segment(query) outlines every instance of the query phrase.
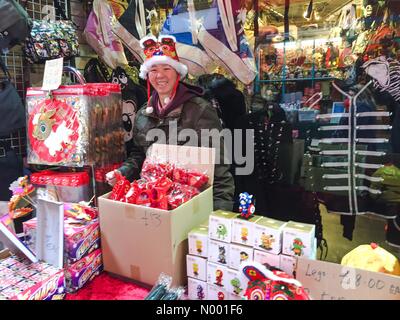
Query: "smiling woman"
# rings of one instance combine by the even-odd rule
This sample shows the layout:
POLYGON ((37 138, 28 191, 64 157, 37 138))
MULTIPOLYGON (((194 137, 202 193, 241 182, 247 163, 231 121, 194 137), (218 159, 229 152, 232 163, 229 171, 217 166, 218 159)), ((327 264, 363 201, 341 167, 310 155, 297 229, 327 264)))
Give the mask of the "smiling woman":
MULTIPOLYGON (((133 147, 127 160, 119 169, 109 172, 106 176, 109 183, 113 186, 118 171, 128 178, 138 178, 147 150, 154 141, 149 139, 153 132, 161 130, 164 134, 165 142, 197 146, 214 147, 220 159, 224 159, 222 139, 218 139, 219 143, 210 145, 208 139, 197 139, 181 141, 175 138, 183 136, 187 138, 185 134, 190 129, 200 137, 200 131, 204 129, 222 131, 222 126, 216 111, 210 103, 203 98, 204 92, 201 88, 186 84, 180 81, 187 75, 187 66, 180 62, 175 47, 175 38, 171 36, 161 36, 158 40, 153 36, 142 39, 141 43, 146 59, 140 69, 140 76, 147 81, 148 91, 148 102, 137 113, 133 127, 133 147), (171 132, 176 133, 178 137, 172 137, 171 132), (150 95, 151 87, 155 90, 150 95)), ((222 162, 215 165, 213 190, 214 194, 214 209, 233 210, 234 179, 229 171, 229 165, 222 162)))

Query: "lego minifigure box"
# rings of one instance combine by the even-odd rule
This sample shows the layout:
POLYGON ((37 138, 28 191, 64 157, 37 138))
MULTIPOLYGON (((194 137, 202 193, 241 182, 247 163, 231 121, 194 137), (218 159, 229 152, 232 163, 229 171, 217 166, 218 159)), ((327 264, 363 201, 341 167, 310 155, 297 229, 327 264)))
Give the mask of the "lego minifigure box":
POLYGON ((200 226, 195 228, 189 232, 188 236, 189 254, 194 255, 196 255, 204 257, 208 257, 208 226, 204 226, 200 225, 200 226))
POLYGON ((99 215, 104 268, 108 272, 132 279, 138 282, 153 285, 157 280, 161 271, 173 277, 173 285, 185 285, 187 281, 186 272, 186 255, 188 251, 188 234, 193 228, 202 224, 209 216, 213 209, 213 185, 215 154, 215 149, 209 148, 157 144, 153 144, 147 154, 153 158, 160 158, 179 165, 206 173, 209 178, 209 187, 187 202, 175 209, 170 211, 110 200, 108 194, 99 197, 99 215))
POLYGON ((209 238, 215 240, 221 241, 229 243, 232 241, 233 229, 233 223, 234 219, 238 216, 238 214, 231 212, 220 210, 218 210, 213 212, 210 216, 209 223, 209 238))

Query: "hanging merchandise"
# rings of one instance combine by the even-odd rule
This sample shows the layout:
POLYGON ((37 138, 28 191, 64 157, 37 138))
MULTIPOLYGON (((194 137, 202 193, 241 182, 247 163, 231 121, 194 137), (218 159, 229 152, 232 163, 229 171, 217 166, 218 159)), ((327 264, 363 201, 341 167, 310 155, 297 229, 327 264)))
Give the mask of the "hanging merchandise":
POLYGON ((377 57, 379 58, 369 60, 362 65, 362 67, 365 71, 373 80, 374 88, 382 92, 388 92, 396 101, 400 101, 400 63, 396 60, 391 58, 387 58, 384 56, 377 57))
POLYGON ((389 12, 386 8, 385 12, 381 25, 375 30, 372 33, 368 44, 365 51, 368 54, 375 56, 377 56, 378 51, 384 44, 388 40, 393 40, 395 33, 395 32, 394 28, 390 25, 390 21, 389 16, 389 12))
POLYGON ((125 12, 129 5, 130 0, 108 0, 109 4, 110 4, 115 15, 117 19, 125 12))
POLYGON ((96 52, 99 56, 110 68, 114 69, 118 66, 124 66, 128 64, 121 42, 117 39, 112 31, 112 21, 116 20, 111 7, 106 1, 94 0, 92 12, 89 15, 85 29, 83 33, 88 43, 96 52))
POLYGON ((250 84, 254 79, 256 74, 256 70, 254 58, 244 34, 242 26, 242 15, 240 15, 240 1, 219 1, 216 6, 215 3, 208 7, 197 11, 193 1, 188 1, 187 7, 182 0, 174 9, 173 14, 168 17, 163 27, 162 33, 174 35, 179 43, 188 46, 183 54, 185 58, 191 62, 196 65, 203 67, 206 71, 208 67, 205 59, 194 58, 196 51, 190 47, 203 49, 212 61, 218 64, 244 84, 250 84), (191 23, 185 23, 188 19, 191 23))
MULTIPOLYGON (((77 167, 91 164, 104 165, 122 161, 124 157, 123 134, 121 126, 121 94, 119 85, 107 83, 87 84, 81 83, 80 85, 62 86, 58 89, 51 92, 51 95, 39 88, 27 88, 27 125, 28 147, 28 163, 37 164, 73 166, 77 167)), ((77 79, 83 79, 79 73, 77 79)))
POLYGON ((76 25, 70 20, 68 20, 58 1, 59 0, 54 0, 55 5, 59 10, 62 16, 63 20, 50 21, 40 20, 34 20, 31 32, 25 43, 24 50, 26 59, 31 63, 43 63, 47 60, 59 58, 69 59, 79 55, 79 44, 77 34, 76 25))
POLYGON ((122 16, 117 20, 113 21, 112 28, 114 33, 134 56, 136 60, 141 64, 144 60, 140 43, 140 39, 150 34, 150 21, 153 16, 157 16, 157 12, 154 8, 156 7, 156 2, 152 0, 132 0, 122 16))
POLYGON ((9 49, 18 44, 24 41, 29 34, 32 26, 32 22, 27 13, 24 9, 17 1, 13 0, 1 0, 0 3, 0 50, 9 49))
POLYGON ((91 58, 87 63, 85 66, 84 71, 84 77, 87 83, 99 83, 110 82, 111 75, 110 75, 106 65, 99 59, 97 58, 91 58))

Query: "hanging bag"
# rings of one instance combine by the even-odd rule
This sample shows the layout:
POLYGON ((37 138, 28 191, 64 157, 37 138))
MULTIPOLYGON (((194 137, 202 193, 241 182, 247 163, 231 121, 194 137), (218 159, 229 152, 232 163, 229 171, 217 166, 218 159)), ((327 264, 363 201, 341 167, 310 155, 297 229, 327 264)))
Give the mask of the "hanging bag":
POLYGON ((389 20, 389 12, 386 8, 382 23, 375 32, 373 32, 369 42, 365 50, 367 54, 372 54, 376 52, 381 46, 384 39, 393 39, 395 34, 395 30, 394 29, 390 24, 388 20, 389 20))
POLYGON ((9 49, 18 44, 24 41, 29 34, 32 26, 32 22, 27 13, 22 6, 18 4, 15 0, 0 0, 0 50, 5 49, 9 49))
POLYGON ((0 102, 1 100, 0 109, 0 136, 5 136, 21 128, 25 127, 25 110, 22 102, 20 97, 17 92, 10 80, 11 78, 9 73, 3 61, 0 56, 0 66, 7 78, 0 83, 0 102))
POLYGON ((108 1, 94 0, 92 11, 90 14, 84 31, 84 35, 88 43, 96 52, 99 56, 110 68, 114 69, 119 66, 124 66, 128 64, 122 44, 114 35, 112 28, 112 21, 116 20, 110 5, 106 2, 108 1))

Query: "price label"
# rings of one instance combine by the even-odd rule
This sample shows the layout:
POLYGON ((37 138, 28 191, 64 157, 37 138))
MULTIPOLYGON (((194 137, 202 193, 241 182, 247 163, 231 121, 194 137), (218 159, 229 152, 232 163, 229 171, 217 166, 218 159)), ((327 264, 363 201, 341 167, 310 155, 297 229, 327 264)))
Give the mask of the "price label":
POLYGON ((59 58, 57 59, 51 60, 47 60, 45 66, 43 81, 42 90, 44 90, 48 91, 57 89, 61 84, 62 82, 63 62, 63 58, 59 58))

